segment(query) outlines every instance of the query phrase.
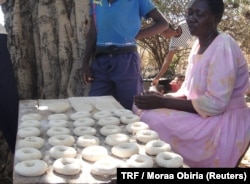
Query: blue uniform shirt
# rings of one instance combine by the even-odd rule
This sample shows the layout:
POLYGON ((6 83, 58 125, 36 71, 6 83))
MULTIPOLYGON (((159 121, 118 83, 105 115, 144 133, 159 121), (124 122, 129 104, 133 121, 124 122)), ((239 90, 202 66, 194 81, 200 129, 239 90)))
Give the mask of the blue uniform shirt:
POLYGON ((106 0, 90 0, 91 5, 90 14, 94 17, 96 26, 97 34, 97 46, 108 46, 112 45, 119 46, 132 46, 137 44, 135 38, 139 31, 141 27, 141 19, 147 15, 150 11, 157 7, 153 4, 151 0, 116 0, 111 4, 106 0))

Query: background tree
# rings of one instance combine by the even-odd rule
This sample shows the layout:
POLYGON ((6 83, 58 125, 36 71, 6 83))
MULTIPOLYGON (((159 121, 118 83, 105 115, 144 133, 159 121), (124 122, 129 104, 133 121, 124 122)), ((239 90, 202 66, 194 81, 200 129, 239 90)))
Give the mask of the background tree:
POLYGON ((87 0, 9 0, 1 6, 5 16, 5 25, 8 32, 8 42, 16 76, 20 97, 21 99, 66 98, 70 96, 83 96, 89 88, 83 84, 82 78, 81 57, 85 47, 85 38, 89 20, 89 9, 87 0))
MULTIPOLYGON (((249 0, 225 0, 225 11, 223 19, 219 25, 219 29, 224 32, 231 34, 239 43, 242 49, 245 53, 248 63, 250 63, 250 43, 250 26, 249 28, 250 20, 250 7, 249 0)), ((160 35, 156 35, 156 36, 148 38, 143 39, 138 42, 141 48, 141 50, 143 61, 142 69, 144 74, 150 69, 153 74, 149 75, 145 75, 145 77, 152 77, 156 71, 152 68, 160 69, 168 52, 169 41, 160 35)), ((185 11, 187 7, 191 0, 152 0, 157 4, 159 9, 163 12, 165 16, 172 24, 177 25, 181 21, 185 19, 185 11)), ((168 78, 172 76, 176 73, 180 73, 184 74, 186 67, 187 62, 187 57, 190 49, 184 49, 178 51, 173 59, 173 61, 165 75, 168 78)), ((149 19, 143 22, 145 26, 152 23, 149 19)))
MULTIPOLYGON (((7 0, 6 4, 1 5, 4 15, 5 21, 5 26, 8 32, 8 45, 13 63, 19 91, 20 99, 66 98, 70 96, 81 96, 86 95, 88 91, 88 87, 83 84, 82 78, 81 57, 85 48, 85 38, 89 23, 89 11, 88 0, 7 0)), ((226 8, 225 15, 220 25, 220 29, 229 33, 239 41, 241 47, 245 52, 248 62, 250 62, 250 26, 250 9, 249 0, 226 0, 226 8)), ((161 35, 139 41, 144 70, 148 66, 153 66, 160 69, 168 50, 169 40, 164 39, 161 35)), ((190 0, 153 0, 168 19, 174 24, 178 23, 185 13, 185 10, 190 0)), ((1 148, 0 161, 0 176, 6 172, 10 176, 5 183, 11 183, 11 178, 12 166, 10 162, 12 158, 7 151, 7 146, 3 141, 0 131, 0 144, 1 148)), ((187 51, 184 50, 177 53, 176 61, 180 60, 180 62, 173 62, 171 75, 178 69, 185 69, 187 51)), ((143 21, 145 27, 151 21, 143 21)))

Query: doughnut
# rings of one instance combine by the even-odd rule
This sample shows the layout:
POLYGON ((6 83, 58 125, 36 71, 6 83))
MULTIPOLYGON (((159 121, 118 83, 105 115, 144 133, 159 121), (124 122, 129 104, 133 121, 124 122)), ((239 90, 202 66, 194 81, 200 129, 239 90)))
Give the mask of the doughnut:
POLYGON ((82 165, 81 161, 75 158, 58 158, 58 159, 54 161, 53 166, 53 168, 57 173, 65 175, 73 175, 78 174, 81 170, 82 165))
POLYGON ((94 116, 94 119, 98 120, 102 118, 107 117, 113 116, 113 115, 110 111, 102 110, 103 111, 99 111, 95 113, 94 112, 93 118, 94 116))
POLYGON ((68 111, 71 107, 69 103, 65 101, 61 101, 59 102, 55 102, 48 104, 48 110, 55 113, 62 113, 68 111))
POLYGON ((167 143, 161 140, 152 140, 148 142, 147 142, 145 146, 145 152, 150 155, 156 155, 161 152, 170 151, 171 151, 171 147, 170 144, 167 143))
POLYGON ((75 140, 73 136, 69 135, 54 135, 56 136, 52 136, 48 139, 48 143, 53 146, 58 145, 72 146, 75 142, 75 140))
POLYGON ((183 164, 183 157, 178 154, 171 152, 166 151, 164 152, 160 152, 155 158, 157 165, 161 167, 168 168, 178 168, 182 166, 183 164))
POLYGON ((47 134, 49 137, 57 135, 69 135, 70 133, 70 129, 65 127, 52 127, 48 129, 47 134))
POLYGON ((87 111, 79 111, 70 115, 70 119, 75 120, 80 119, 78 118, 82 118, 91 117, 91 113, 87 111))
POLYGON ((120 123, 120 119, 116 117, 111 116, 109 117, 104 117, 98 120, 97 124, 100 126, 111 125, 119 125, 120 123))
POLYGON ((42 154, 41 153, 38 149, 29 147, 26 147, 18 149, 15 153, 15 159, 20 162, 20 161, 31 160, 40 160, 42 158, 42 154))
POLYGON ((32 177, 40 176, 44 174, 47 171, 48 167, 47 163, 45 161, 41 160, 27 160, 17 163, 14 167, 15 173, 16 173, 23 176, 32 177))
POLYGON ((19 128, 32 127, 40 128, 41 126, 41 124, 39 120, 31 119, 27 120, 25 120, 21 122, 18 128, 21 129, 19 128))
POLYGON ((53 119, 54 120, 49 120, 48 125, 50 128, 53 127, 68 127, 68 121, 67 120, 53 119))
POLYGON ((89 146, 83 149, 82 152, 82 158, 88 161, 93 162, 94 162, 100 159, 108 156, 108 152, 107 148, 103 147, 105 146, 94 145, 93 146, 89 146))
POLYGON ((44 140, 43 138, 39 137, 31 136, 33 137, 27 137, 18 141, 17 147, 20 148, 26 147, 30 147, 38 149, 42 148, 42 145, 43 147, 45 141, 44 140))
POLYGON ((92 126, 96 123, 95 122, 92 118, 85 117, 87 118, 80 118, 74 121, 73 123, 75 127, 82 126, 92 126))
POLYGON ((98 160, 92 165, 91 169, 91 173, 97 175, 101 176, 112 175, 116 175, 117 173, 117 168, 124 167, 125 163, 123 161, 109 157, 107 158, 103 158, 98 160))
POLYGON ((74 129, 73 131, 76 136, 89 135, 95 135, 96 133, 96 129, 92 127, 82 126, 81 126, 74 128, 74 129))
POLYGON ((133 155, 126 161, 127 167, 132 168, 152 168, 154 163, 152 158, 146 155, 138 154, 134 154, 136 155, 133 155))
POLYGON ((129 142, 130 139, 128 135, 120 133, 115 133, 117 134, 112 134, 108 135, 105 139, 106 144, 107 144, 111 146, 112 146, 116 145, 120 143, 129 142))
POLYGON ((82 147, 86 147, 95 145, 99 145, 100 143, 100 141, 98 137, 91 135, 82 135, 84 136, 79 136, 76 143, 78 147, 79 146, 82 147))
POLYGON ((145 130, 149 129, 149 128, 148 124, 145 123, 140 121, 136 121, 138 122, 130 123, 126 126, 126 130, 129 132, 134 134, 135 133, 140 130, 145 130))
POLYGON ((113 111, 113 113, 115 116, 120 118, 122 116, 128 114, 132 114, 134 113, 130 110, 126 109, 117 109, 113 111))
POLYGON ((108 136, 108 135, 117 133, 121 133, 122 131, 121 127, 120 127, 116 125, 105 125, 107 126, 103 126, 100 130, 100 133, 104 136, 108 136))
POLYGON ((56 120, 54 119, 61 120, 68 120, 68 116, 66 114, 60 113, 56 113, 58 114, 51 114, 48 116, 48 120, 56 120))
POLYGON ((112 147, 111 150, 112 154, 118 157, 123 158, 127 158, 135 154, 138 154, 139 152, 139 148, 137 144, 135 143, 122 143, 118 144, 112 147))
POLYGON ((35 127, 24 127, 26 128, 22 128, 18 130, 17 134, 20 138, 24 138, 34 136, 39 136, 41 133, 39 129, 35 127))
POLYGON ((126 115, 122 115, 120 118, 121 122, 125 124, 133 123, 139 121, 140 121, 140 117, 138 115, 132 114, 124 114, 126 115))
POLYGON ((152 140, 158 140, 159 138, 159 136, 157 132, 152 130, 139 130, 141 131, 137 131, 135 137, 136 135, 136 139, 141 142, 144 143, 146 143, 152 140))
POLYGON ((39 120, 39 122, 42 118, 42 117, 40 114, 36 113, 27 113, 29 114, 25 114, 21 117, 21 121, 30 120, 39 120))
POLYGON ((51 157, 55 159, 62 158, 73 158, 75 157, 77 153, 75 149, 72 147, 61 145, 58 145, 51 147, 49 151, 51 157))

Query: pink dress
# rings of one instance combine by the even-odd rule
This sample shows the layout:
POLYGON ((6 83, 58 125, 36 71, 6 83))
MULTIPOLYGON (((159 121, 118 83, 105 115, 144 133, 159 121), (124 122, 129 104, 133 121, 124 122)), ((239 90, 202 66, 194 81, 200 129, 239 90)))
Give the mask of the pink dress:
POLYGON ((220 33, 202 55, 197 55, 199 44, 198 39, 194 44, 189 56, 185 80, 180 89, 176 92, 184 95, 191 100, 194 107, 199 114, 195 114, 176 110, 166 109, 141 110, 134 107, 134 113, 140 114, 141 120, 147 123, 151 129, 158 132, 161 139, 169 143, 172 147, 173 151, 183 156, 185 163, 191 167, 235 167, 240 158, 246 149, 250 141, 250 108, 247 107, 244 97, 246 91, 249 86, 249 74, 246 61, 238 45, 234 39, 225 33, 220 33))

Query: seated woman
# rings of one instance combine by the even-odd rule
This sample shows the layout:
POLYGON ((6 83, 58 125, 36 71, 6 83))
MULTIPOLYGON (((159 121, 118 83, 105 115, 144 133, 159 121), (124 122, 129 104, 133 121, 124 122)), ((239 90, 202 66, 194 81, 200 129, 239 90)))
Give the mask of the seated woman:
POLYGON ((142 121, 146 122, 151 128, 159 133, 161 139, 171 144, 173 151, 183 156, 185 163, 192 167, 235 167, 238 161, 247 148, 250 140, 250 108, 247 107, 244 96, 249 85, 249 76, 247 63, 236 41, 229 35, 218 31, 217 27, 222 17, 224 10, 223 0, 193 0, 190 4, 187 11, 187 21, 191 34, 198 38, 193 46, 189 56, 185 79, 181 87, 177 92, 169 94, 165 96, 151 92, 149 92, 143 95, 134 97, 134 112, 140 115, 142 121))

